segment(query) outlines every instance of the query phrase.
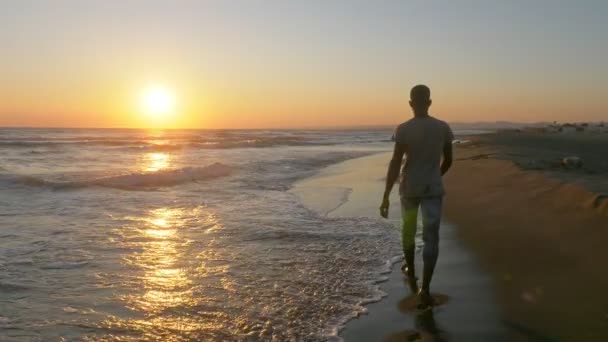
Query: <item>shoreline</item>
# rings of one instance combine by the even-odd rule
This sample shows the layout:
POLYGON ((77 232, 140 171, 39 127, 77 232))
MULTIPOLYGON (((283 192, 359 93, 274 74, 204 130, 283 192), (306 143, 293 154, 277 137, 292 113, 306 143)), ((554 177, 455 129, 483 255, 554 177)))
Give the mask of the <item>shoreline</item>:
MULTIPOLYGON (((506 340, 506 329, 502 326, 500 313, 495 302, 493 281, 477 264, 472 255, 465 250, 456 236, 454 228, 445 221, 441 229, 442 251, 433 284, 433 292, 449 302, 436 308, 431 315, 420 315, 415 309, 415 298, 404 283, 404 277, 400 270, 401 252, 386 263, 391 265, 385 275, 387 279, 381 279, 375 283, 383 294, 378 300, 365 303, 363 315, 346 320, 342 327, 338 327, 338 338, 348 341, 391 340, 419 337, 442 338, 446 337, 501 340, 506 340)), ((328 217, 360 217, 373 218, 381 222, 377 209, 384 187, 384 176, 391 151, 348 160, 325 168, 316 175, 296 183, 291 191, 297 194, 303 204, 320 215, 328 217)), ((394 226, 395 243, 400 247, 400 208, 398 192, 395 188, 391 195, 389 222, 394 226)), ((418 274, 422 270, 420 249, 417 253, 418 274)), ((421 235, 419 230, 417 245, 421 246, 421 235)))
MULTIPOLYGON (((373 217, 377 205, 368 205, 360 206, 351 196, 363 193, 375 192, 375 188, 370 188, 376 181, 373 171, 366 167, 370 160, 385 159, 390 152, 383 151, 364 156, 356 157, 321 168, 315 175, 298 180, 289 191, 295 194, 305 207, 323 217, 357 217, 359 212, 368 217, 373 217), (363 176, 365 182, 359 182, 363 176)), ((395 274, 394 269, 403 258, 399 255, 394 255, 385 261, 379 272, 379 277, 371 284, 376 290, 373 297, 363 299, 361 303, 361 312, 339 318, 333 328, 333 333, 329 340, 344 340, 342 334, 345 328, 360 317, 369 315, 369 307, 385 301, 387 294, 384 288, 395 274)), ((394 206, 390 209, 392 221, 397 222, 396 218, 400 215, 399 210, 394 206)), ((391 196, 391 201, 398 201, 398 196, 393 192, 391 196)), ((378 196, 369 196, 374 199, 378 196)))
MULTIPOLYGON (((450 261, 451 240, 470 257, 466 262, 456 261, 462 265, 475 264, 473 275, 454 274, 447 282, 467 283, 480 274, 488 278, 489 295, 482 300, 492 306, 493 340, 603 340, 608 338, 608 300, 604 296, 608 283, 602 262, 608 259, 608 250, 603 246, 608 239, 608 202, 606 198, 608 163, 602 159, 604 142, 608 143, 608 136, 539 134, 533 131, 500 131, 494 133, 464 137, 461 144, 455 144, 453 169, 444 177, 447 190, 441 234, 441 252, 432 288, 450 296, 448 303, 436 308, 432 327, 445 327, 439 336, 424 330, 424 319, 417 319, 415 314, 398 308, 409 292, 397 265, 393 264, 387 280, 378 285, 387 294, 376 302, 365 304, 366 314, 347 321, 337 335, 347 341, 386 340, 402 340, 408 338, 472 338, 459 330, 463 323, 451 328, 449 322, 456 322, 462 316, 469 317, 479 311, 457 307, 465 297, 452 289, 447 290, 441 279, 451 271, 439 269, 442 262, 450 261), (580 154, 585 162, 584 168, 572 169, 559 165, 560 157, 580 154), (446 320, 445 312, 450 310, 459 312, 446 320)), ((391 156, 389 152, 349 160, 328 167, 304 182, 317 186, 303 202, 313 203, 311 209, 318 212, 331 203, 339 204, 323 213, 328 216, 377 217, 377 201, 381 196, 386 165, 391 156), (330 202, 315 201, 323 197, 330 202)), ((399 225, 398 198, 393 190, 389 220, 395 225, 399 225)), ((487 317, 474 318, 476 327, 488 325, 487 317)))

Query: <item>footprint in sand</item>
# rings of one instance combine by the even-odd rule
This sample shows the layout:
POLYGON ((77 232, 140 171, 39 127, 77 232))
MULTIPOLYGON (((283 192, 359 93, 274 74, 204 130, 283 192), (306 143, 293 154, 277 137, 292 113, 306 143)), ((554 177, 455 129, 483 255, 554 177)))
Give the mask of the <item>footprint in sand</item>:
POLYGON ((447 295, 436 293, 431 293, 435 303, 432 307, 421 307, 418 299, 416 295, 411 295, 403 299, 399 303, 399 308, 401 312, 408 313, 424 310, 434 307, 440 306, 445 304, 449 301, 449 297, 447 295))

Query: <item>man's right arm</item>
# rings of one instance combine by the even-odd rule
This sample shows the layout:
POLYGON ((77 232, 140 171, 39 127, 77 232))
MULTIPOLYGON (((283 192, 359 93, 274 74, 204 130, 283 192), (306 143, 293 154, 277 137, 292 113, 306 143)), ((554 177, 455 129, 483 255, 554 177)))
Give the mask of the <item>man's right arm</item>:
POLYGON ((389 165, 386 179, 386 183, 382 203, 380 207, 380 213, 382 217, 386 218, 388 217, 389 201, 390 194, 394 184, 398 178, 404 154, 406 149, 404 145, 397 143, 395 144, 393 155, 389 165))
POLYGON ((397 181, 399 174, 405 150, 403 145, 395 142, 395 145, 392 158, 389 164, 386 180, 385 192, 383 197, 388 198, 395 182, 397 181))

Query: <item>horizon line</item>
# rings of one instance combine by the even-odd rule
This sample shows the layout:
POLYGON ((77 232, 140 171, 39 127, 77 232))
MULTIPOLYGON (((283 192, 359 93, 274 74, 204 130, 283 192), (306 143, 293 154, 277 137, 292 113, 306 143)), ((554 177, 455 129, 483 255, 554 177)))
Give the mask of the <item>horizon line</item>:
MULTIPOLYGON (((219 127, 211 128, 197 127, 191 128, 169 127, 130 127, 126 126, 118 127, 101 127, 79 126, 24 126, 14 125, 4 126, 0 125, 0 129, 113 129, 136 130, 290 130, 313 129, 343 129, 390 128, 400 124, 400 122, 393 124, 381 124, 359 125, 302 126, 292 127, 258 127, 254 128, 234 127, 219 127)), ((557 121, 542 121, 528 122, 514 121, 496 120, 494 121, 446 121, 451 125, 467 124, 469 125, 500 124, 523 125, 533 125, 553 123, 557 121)), ((589 123, 595 121, 584 121, 589 123)))

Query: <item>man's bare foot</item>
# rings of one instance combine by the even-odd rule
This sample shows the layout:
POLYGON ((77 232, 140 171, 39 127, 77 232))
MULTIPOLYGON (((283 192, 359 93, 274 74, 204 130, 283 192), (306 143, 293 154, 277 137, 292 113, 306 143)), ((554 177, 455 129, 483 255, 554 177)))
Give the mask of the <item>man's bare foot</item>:
POLYGON ((419 307, 420 309, 424 309, 428 307, 432 307, 435 303, 434 299, 428 290, 420 289, 418 293, 419 307))
POLYGON ((402 272, 407 276, 407 279, 408 285, 411 291, 415 294, 419 292, 419 289, 417 284, 417 280, 418 280, 416 276, 413 268, 409 268, 406 263, 404 263, 401 268, 402 272))

